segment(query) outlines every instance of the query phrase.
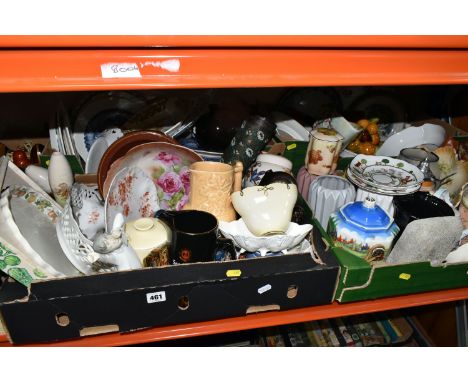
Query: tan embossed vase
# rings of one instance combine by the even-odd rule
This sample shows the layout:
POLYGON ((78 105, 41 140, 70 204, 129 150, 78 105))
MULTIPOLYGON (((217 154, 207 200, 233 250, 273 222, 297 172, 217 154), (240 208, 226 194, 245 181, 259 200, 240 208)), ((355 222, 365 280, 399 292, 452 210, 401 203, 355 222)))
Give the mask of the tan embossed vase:
POLYGON ((231 201, 231 193, 241 189, 242 176, 243 166, 241 162, 237 162, 235 167, 224 163, 204 161, 193 163, 190 167, 190 190, 188 203, 182 208, 185 210, 191 209, 205 211, 211 213, 220 221, 232 221, 236 219, 236 214, 231 201))

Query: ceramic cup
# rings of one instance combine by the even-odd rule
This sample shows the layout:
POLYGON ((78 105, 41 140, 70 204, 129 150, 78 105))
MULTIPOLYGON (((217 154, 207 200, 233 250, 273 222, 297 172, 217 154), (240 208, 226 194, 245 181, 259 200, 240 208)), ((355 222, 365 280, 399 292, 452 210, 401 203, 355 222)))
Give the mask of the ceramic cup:
POLYGON ((267 170, 280 171, 284 172, 291 173, 293 165, 291 161, 283 157, 278 155, 268 154, 260 154, 257 158, 253 165, 249 168, 243 182, 243 187, 258 186, 267 170))
POLYGON ((393 196, 378 194, 369 192, 358 188, 356 193, 356 197, 355 201, 364 201, 368 197, 373 198, 378 206, 385 210, 392 218, 394 214, 393 196))
POLYGON ((332 173, 336 168, 343 141, 343 137, 333 129, 321 128, 311 131, 310 139, 305 160, 305 165, 309 173, 317 175, 326 175, 332 173))
POLYGON ((324 228, 326 228, 330 215, 346 204, 355 200, 356 193, 355 188, 348 180, 337 176, 329 175, 317 178, 311 185, 309 189, 308 201, 315 217, 324 228))
POLYGON ((157 218, 168 226, 171 232, 171 236, 169 254, 169 264, 179 264, 214 261, 219 247, 225 247, 227 243, 231 243, 231 258, 234 259, 236 255, 234 247, 231 240, 218 238, 218 221, 216 217, 210 213, 203 211, 191 210, 173 211, 159 210, 155 216, 157 218))

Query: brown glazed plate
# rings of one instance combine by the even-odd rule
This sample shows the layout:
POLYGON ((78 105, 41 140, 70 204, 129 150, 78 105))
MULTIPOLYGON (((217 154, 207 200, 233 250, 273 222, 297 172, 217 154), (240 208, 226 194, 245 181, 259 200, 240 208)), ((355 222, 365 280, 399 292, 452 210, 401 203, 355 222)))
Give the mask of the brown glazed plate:
POLYGON ((143 143, 158 142, 165 142, 178 145, 178 142, 174 139, 162 133, 155 131, 144 130, 142 131, 135 131, 127 133, 122 137, 110 145, 105 152, 100 162, 97 173, 98 187, 101 194, 104 198, 103 188, 110 166, 118 159, 122 157, 131 149, 143 143))

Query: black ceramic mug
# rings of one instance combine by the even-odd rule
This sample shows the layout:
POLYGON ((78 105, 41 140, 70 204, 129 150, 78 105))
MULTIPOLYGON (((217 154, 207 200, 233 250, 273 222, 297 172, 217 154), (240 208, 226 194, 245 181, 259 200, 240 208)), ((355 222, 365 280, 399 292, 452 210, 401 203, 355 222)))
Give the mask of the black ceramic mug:
POLYGON ((225 260, 235 258, 235 248, 230 240, 218 238, 218 221, 216 217, 210 213, 204 211, 192 210, 173 211, 159 210, 154 216, 164 222, 171 229, 171 238, 169 254, 170 264, 178 264, 213 261, 216 253, 220 247, 224 248, 229 247, 228 253, 225 260))

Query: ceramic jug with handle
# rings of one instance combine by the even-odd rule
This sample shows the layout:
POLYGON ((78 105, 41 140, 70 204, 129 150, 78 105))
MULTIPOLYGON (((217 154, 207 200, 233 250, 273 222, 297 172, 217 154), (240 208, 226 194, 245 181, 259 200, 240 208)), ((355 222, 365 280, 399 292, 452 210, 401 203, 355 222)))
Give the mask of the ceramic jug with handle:
POLYGON ((236 213, 231 201, 231 193, 241 189, 243 165, 239 161, 233 166, 223 163, 204 161, 193 163, 190 167, 190 188, 189 199, 183 210, 198 210, 208 212, 214 215, 219 221, 232 221, 236 219, 236 213))

